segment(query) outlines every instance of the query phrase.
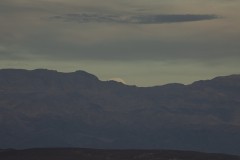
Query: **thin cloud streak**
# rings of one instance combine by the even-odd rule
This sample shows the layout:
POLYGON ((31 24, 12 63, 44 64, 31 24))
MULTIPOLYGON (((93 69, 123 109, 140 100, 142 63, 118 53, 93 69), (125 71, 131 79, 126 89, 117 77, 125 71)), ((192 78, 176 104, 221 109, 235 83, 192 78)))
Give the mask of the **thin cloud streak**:
POLYGON ((72 14, 59 15, 50 17, 50 19, 62 20, 65 22, 89 23, 111 23, 140 24, 154 24, 169 23, 190 22, 196 21, 211 20, 220 18, 219 16, 211 14, 166 14, 146 15, 118 15, 108 14, 88 13, 70 13, 72 14))

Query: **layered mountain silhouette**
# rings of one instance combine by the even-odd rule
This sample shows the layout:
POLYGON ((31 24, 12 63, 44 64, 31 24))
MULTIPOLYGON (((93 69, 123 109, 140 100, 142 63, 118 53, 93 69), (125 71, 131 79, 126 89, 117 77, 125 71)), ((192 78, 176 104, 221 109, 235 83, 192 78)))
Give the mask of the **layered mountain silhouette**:
POLYGON ((189 85, 177 84, 169 84, 161 86, 149 87, 142 87, 130 86, 114 81, 101 81, 95 76, 83 71, 78 71, 70 73, 63 73, 55 71, 41 69, 33 70, 2 69, 0 72, 0 148, 65 147, 99 148, 122 149, 175 149, 225 153, 240 154, 240 75, 234 75, 222 77, 218 77, 211 80, 199 81, 193 83, 189 85))

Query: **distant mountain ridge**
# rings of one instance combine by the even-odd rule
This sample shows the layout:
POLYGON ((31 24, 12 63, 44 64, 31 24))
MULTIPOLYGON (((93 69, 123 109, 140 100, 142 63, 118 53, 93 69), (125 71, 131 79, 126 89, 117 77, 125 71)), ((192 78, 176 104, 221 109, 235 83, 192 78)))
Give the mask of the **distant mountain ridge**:
POLYGON ((64 73, 42 69, 33 70, 3 69, 0 74, 0 148, 21 148, 44 147, 81 147, 85 148, 154 149, 178 149, 225 153, 240 154, 240 75, 236 75, 217 77, 211 80, 198 81, 189 85, 177 84, 169 84, 161 86, 151 87, 138 87, 125 85, 119 82, 111 81, 101 81, 95 76, 84 71, 78 71, 70 73, 64 73))

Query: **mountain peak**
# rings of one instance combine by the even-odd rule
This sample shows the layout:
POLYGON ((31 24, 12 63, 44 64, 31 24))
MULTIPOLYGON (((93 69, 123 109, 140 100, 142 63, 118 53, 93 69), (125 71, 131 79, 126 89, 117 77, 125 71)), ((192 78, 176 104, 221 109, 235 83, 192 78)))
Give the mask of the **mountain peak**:
POLYGON ((32 70, 16 69, 1 69, 0 72, 0 88, 11 89, 36 90, 34 89, 41 90, 49 90, 50 88, 56 90, 63 89, 63 88, 67 89, 74 88, 84 88, 98 85, 99 81, 97 77, 91 74, 84 71, 77 71, 68 73, 64 73, 56 71, 57 70, 39 69, 32 70))
POLYGON ((78 70, 74 72, 71 72, 70 74, 83 77, 92 79, 99 80, 97 77, 97 76, 94 75, 82 70, 78 70))

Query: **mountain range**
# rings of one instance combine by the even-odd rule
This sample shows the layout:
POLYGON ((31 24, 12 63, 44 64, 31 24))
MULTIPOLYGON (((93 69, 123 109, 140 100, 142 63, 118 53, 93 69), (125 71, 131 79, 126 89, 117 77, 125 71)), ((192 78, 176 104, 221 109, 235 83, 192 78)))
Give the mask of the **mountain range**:
POLYGON ((189 85, 185 85, 177 83, 151 87, 141 87, 126 85, 122 83, 114 81, 101 81, 95 76, 84 71, 79 71, 68 73, 63 73, 55 71, 43 69, 30 70, 12 69, 0 69, 0 148, 16 148, 21 149, 25 148, 48 147, 68 147, 122 149, 172 149, 189 150, 235 154, 240 154, 240 75, 234 75, 218 77, 210 80, 203 80, 195 82, 189 85))

